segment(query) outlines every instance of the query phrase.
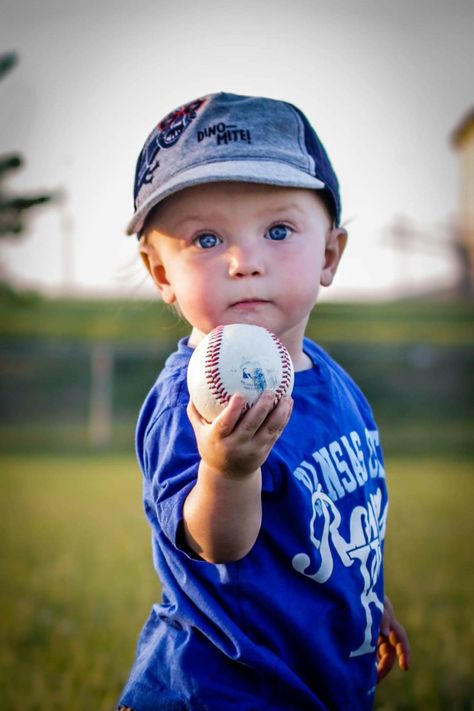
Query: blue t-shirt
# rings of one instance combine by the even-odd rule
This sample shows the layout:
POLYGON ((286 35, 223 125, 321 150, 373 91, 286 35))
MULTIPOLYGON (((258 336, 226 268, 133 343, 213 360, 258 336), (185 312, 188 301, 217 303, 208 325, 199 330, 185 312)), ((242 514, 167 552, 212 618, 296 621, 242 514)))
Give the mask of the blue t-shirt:
POLYGON ((187 365, 192 352, 184 338, 169 359, 141 409, 137 430, 137 451, 144 478, 144 507, 152 529, 153 562, 163 587, 161 604, 154 605, 139 638, 136 659, 120 702, 139 711, 283 711, 372 709, 376 679, 376 645, 383 607, 383 546, 387 509, 385 474, 378 432, 367 400, 347 374, 320 347, 305 338, 304 349, 314 366, 295 375, 292 418, 262 467, 262 525, 255 545, 243 559, 227 564, 211 564, 192 555, 182 536, 182 506, 196 480, 199 458, 194 434, 185 411, 189 398, 186 382, 187 365))

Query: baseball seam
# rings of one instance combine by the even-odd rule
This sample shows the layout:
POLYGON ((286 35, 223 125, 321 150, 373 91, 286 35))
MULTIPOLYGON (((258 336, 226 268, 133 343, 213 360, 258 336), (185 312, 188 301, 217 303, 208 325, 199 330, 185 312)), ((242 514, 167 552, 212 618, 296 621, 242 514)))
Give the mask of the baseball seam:
MULTIPOLYGON (((226 405, 230 399, 231 395, 222 381, 219 365, 220 352, 223 338, 224 326, 218 326, 211 334, 206 351, 204 368, 205 372, 206 383, 210 392, 215 398, 219 404, 226 405)), ((282 368, 282 374, 280 383, 278 387, 275 391, 275 405, 286 392, 291 381, 292 367, 291 360, 287 350, 276 335, 265 329, 268 334, 273 340, 277 348, 282 368)), ((251 406, 248 402, 245 407, 245 411, 249 409, 251 406)))
POLYGON ((282 375, 280 384, 275 393, 278 402, 287 390, 291 380, 292 366, 289 354, 287 350, 280 340, 275 334, 268 332, 273 339, 277 347, 282 365, 282 375))
POLYGON ((206 350, 205 365, 205 370, 206 382, 210 392, 220 404, 224 405, 229 401, 230 395, 221 380, 219 368, 219 358, 223 335, 224 326, 218 326, 212 333, 206 350))

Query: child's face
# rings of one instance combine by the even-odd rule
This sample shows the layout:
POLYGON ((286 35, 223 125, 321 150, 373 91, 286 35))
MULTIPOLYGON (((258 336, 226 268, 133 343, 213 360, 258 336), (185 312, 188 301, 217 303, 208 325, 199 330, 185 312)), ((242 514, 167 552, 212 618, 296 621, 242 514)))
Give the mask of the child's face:
POLYGON ((220 324, 245 323, 261 325, 278 335, 291 351, 301 343, 309 314, 316 301, 321 284, 327 286, 331 283, 345 244, 345 230, 332 228, 327 212, 314 191, 241 183, 212 183, 187 189, 170 196, 156 209, 147 227, 145 244, 142 248, 144 259, 167 304, 177 303, 183 315, 193 327, 191 342, 194 346, 203 336, 220 324))

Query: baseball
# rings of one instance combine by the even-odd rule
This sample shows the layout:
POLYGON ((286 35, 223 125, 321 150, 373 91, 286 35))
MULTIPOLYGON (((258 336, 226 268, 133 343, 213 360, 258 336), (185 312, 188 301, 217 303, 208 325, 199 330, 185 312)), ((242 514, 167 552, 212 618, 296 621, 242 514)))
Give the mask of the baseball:
POLYGON ((223 410, 234 393, 241 393, 246 399, 246 409, 250 408, 264 390, 273 390, 278 401, 283 395, 291 393, 294 381, 294 369, 289 353, 277 336, 261 326, 241 324, 233 324, 218 327, 209 333, 198 345, 191 356, 187 373, 187 380, 190 396, 196 408, 203 418, 210 422, 223 410))

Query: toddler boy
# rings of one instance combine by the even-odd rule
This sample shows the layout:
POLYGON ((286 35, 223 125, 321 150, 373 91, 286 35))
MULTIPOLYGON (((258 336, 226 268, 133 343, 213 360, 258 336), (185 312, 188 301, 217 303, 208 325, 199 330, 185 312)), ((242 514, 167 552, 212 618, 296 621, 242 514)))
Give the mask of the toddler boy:
POLYGON ((181 340, 145 401, 137 427, 137 451, 143 473, 145 510, 151 526, 154 564, 163 586, 161 603, 154 606, 140 636, 136 659, 120 703, 137 711, 178 711, 372 709, 376 682, 390 670, 397 655, 402 669, 408 666, 408 640, 383 592, 383 547, 387 510, 385 474, 378 432, 367 400, 343 369, 303 334, 321 286, 331 285, 346 243, 337 178, 316 132, 297 108, 282 101, 220 93, 198 99, 169 114, 150 134, 136 164, 135 211, 127 232, 139 234, 141 255, 165 303, 176 306, 191 326, 190 337, 181 340), (189 400, 185 376, 192 350, 215 326, 232 323, 256 324, 268 328, 286 345, 296 370, 294 393, 275 404, 272 392, 265 392, 246 414, 239 394, 211 424, 203 420, 189 400))

